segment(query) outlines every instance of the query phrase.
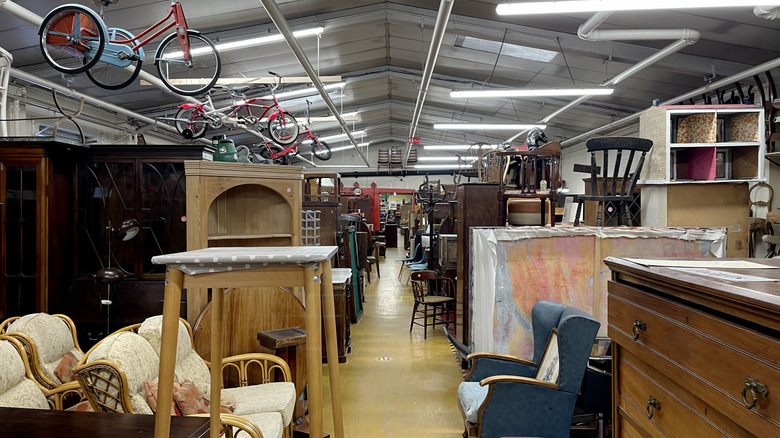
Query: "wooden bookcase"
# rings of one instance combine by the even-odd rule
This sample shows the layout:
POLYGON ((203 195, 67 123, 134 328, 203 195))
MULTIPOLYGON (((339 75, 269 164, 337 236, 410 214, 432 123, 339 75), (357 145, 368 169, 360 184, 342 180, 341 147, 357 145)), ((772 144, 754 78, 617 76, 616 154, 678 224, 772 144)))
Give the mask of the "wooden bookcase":
POLYGON ((727 257, 748 257, 748 197, 749 183, 766 180, 766 171, 764 164, 764 108, 751 105, 681 105, 651 107, 640 118, 640 137, 651 139, 654 144, 648 155, 638 184, 641 189, 641 222, 643 226, 674 227, 724 227, 728 229, 727 257))
MULTIPOLYGON (((192 250, 210 247, 249 246, 294 246, 301 245, 302 184, 304 172, 303 167, 205 161, 185 161, 187 192, 187 249, 192 250)), ((207 290, 188 290, 188 319, 192 325, 208 303, 207 290)))

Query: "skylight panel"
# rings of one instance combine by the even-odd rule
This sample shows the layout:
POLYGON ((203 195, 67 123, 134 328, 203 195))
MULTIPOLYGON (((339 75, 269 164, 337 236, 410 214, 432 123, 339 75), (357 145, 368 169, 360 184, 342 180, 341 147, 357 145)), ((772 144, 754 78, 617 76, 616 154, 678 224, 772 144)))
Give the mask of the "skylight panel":
POLYGON ((505 43, 500 42, 465 36, 457 36, 455 46, 470 49, 496 54, 500 53, 502 55, 540 62, 549 62, 557 56, 557 52, 520 45, 505 43))

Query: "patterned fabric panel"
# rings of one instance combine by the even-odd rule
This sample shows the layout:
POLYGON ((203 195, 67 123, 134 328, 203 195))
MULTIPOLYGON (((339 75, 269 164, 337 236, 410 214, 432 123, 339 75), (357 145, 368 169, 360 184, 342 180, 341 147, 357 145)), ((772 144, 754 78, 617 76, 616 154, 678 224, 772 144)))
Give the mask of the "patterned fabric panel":
POLYGON ((139 394, 135 394, 130 397, 130 402, 133 409, 136 414, 146 414, 150 415, 154 414, 154 413, 149 406, 146 400, 145 394, 143 392, 139 394))
POLYGON ((82 355, 76 350, 69 327, 61 318, 44 313, 35 313, 23 316, 11 324, 8 328, 9 332, 17 331, 28 335, 36 345, 41 365, 48 378, 55 382, 60 382, 53 372, 67 351, 74 353, 79 360, 82 355))
POLYGON ((478 413, 479 409, 486 398, 489 390, 488 386, 480 386, 479 382, 463 382, 459 384, 458 391, 458 398, 462 408, 466 415, 467 422, 478 423, 478 413))
POLYGON ((731 137, 730 141, 739 142, 753 142, 759 140, 758 113, 753 113, 749 114, 745 114, 731 118, 731 137))
POLYGON ((678 126, 676 143, 712 143, 716 142, 717 136, 717 121, 715 113, 702 113, 688 116, 681 120, 678 126))
MULTIPOLYGON (((263 438, 282 438, 284 428, 280 414, 275 412, 270 413, 261 413, 242 415, 241 416, 253 422, 261 431, 263 435, 263 438)), ((248 434, 241 432, 236 435, 237 438, 249 438, 248 434)))
MULTIPOLYGON (((162 315, 158 315, 147 318, 141 325, 138 330, 138 334, 144 338, 152 347, 159 357, 161 343, 162 315)), ((188 331, 182 322, 178 320, 177 354, 176 358, 177 362, 192 351, 191 342, 188 331)))
POLYGON ((1 394, 0 395, 0 407, 17 407, 22 408, 51 409, 46 398, 43 394, 38 386, 31 380, 25 378, 16 385, 1 394))
POLYGON ((28 380, 22 358, 12 344, 8 341, 0 341, 0 394, 7 392, 24 380, 28 380))
MULTIPOLYGON (((93 360, 104 359, 116 363, 126 375, 129 387, 128 391, 132 403, 135 396, 139 395, 150 414, 151 410, 146 403, 143 382, 156 380, 159 367, 159 358, 151 346, 143 337, 131 332, 121 332, 104 339, 93 351, 88 359, 93 360)), ((132 407, 136 409, 135 402, 132 407)))
POLYGON ((273 382, 259 385, 253 385, 244 387, 230 388, 223 389, 222 393, 235 400, 235 407, 234 414, 244 416, 248 414, 264 412, 279 412, 282 416, 283 424, 287 425, 291 423, 296 397, 296 393, 294 384, 290 382, 273 382))

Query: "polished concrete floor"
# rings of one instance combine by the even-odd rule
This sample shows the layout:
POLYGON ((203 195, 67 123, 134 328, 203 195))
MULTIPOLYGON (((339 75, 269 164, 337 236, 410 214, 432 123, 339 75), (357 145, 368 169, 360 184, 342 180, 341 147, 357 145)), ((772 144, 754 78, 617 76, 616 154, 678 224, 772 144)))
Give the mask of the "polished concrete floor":
MULTIPOLYGON (((428 339, 423 339, 423 327, 416 326, 409 332, 413 300, 410 287, 397 280, 399 265, 395 260, 406 255, 402 249, 388 248, 386 259, 380 262, 381 279, 377 280, 375 269, 371 274, 371 283, 366 285, 363 318, 351 327, 352 349, 347 358, 347 362, 339 365, 342 391, 345 436, 350 438, 419 437, 432 438, 441 437, 456 438, 463 433, 463 421, 457 403, 457 386, 463 380, 459 364, 441 327, 428 328, 428 339)), ((329 388, 324 388, 325 398, 325 432, 332 434, 333 430, 329 388)), ((326 365, 323 369, 323 381, 327 382, 328 371, 326 365)))

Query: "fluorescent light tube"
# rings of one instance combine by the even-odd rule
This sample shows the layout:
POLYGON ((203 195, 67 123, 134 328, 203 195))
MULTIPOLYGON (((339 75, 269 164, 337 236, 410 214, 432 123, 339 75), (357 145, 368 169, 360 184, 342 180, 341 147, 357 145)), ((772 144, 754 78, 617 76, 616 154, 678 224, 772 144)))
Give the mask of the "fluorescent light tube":
MULTIPOLYGON (((261 45, 284 40, 283 35, 279 34, 270 35, 242 40, 217 44, 216 47, 219 52, 261 45)), ((324 31, 324 27, 318 27, 314 28, 306 29, 293 32, 293 36, 297 38, 318 35, 324 31)))
POLYGON ((423 165, 419 164, 412 167, 415 169, 427 169, 431 170, 438 169, 468 169, 474 167, 470 164, 464 165, 463 164, 459 165, 451 164, 427 164, 423 165))
POLYGON ((474 90, 450 91, 450 97, 455 98, 508 97, 538 97, 561 96, 605 95, 613 94, 614 89, 610 88, 572 88, 566 89, 563 88, 559 89, 514 89, 498 90, 494 89, 484 90, 474 90))
MULTIPOLYGON (((479 147, 476 145, 425 145, 422 147, 426 150, 467 150, 472 148, 476 149, 479 147)), ((504 145, 482 145, 481 148, 484 149, 495 149, 500 147, 504 145)))
POLYGON ((479 130, 477 131, 486 130, 520 130, 537 128, 541 129, 545 129, 547 125, 539 124, 483 124, 479 123, 473 124, 468 124, 464 123, 460 124, 452 124, 441 123, 433 125, 434 129, 441 130, 479 130))
MULTIPOLYGON (((643 1, 609 0, 571 0, 565 1, 530 2, 506 3, 497 5, 496 12, 500 15, 521 15, 589 12, 608 11, 651 10, 702 8, 753 6, 750 1, 743 0, 665 0, 643 1)), ((780 0, 757 0, 755 4, 770 6, 780 6, 780 0)))
MULTIPOLYGON (((318 93, 317 89, 313 87, 309 87, 300 89, 293 90, 276 94, 277 100, 292 97, 318 93)), ((325 85, 323 88, 326 90, 330 90, 339 88, 343 88, 346 84, 346 82, 340 82, 338 83, 325 85)), ((271 94, 260 97, 263 99, 271 99, 271 94)))
MULTIPOLYGON (((350 145, 346 146, 334 147, 331 148, 331 152, 336 152, 350 149, 354 149, 354 145, 350 145)), ((365 143, 358 143, 358 147, 363 147, 367 146, 371 143, 369 142, 365 143)))
MULTIPOLYGON (((317 137, 321 141, 329 141, 346 139, 347 135, 344 133, 340 134, 323 137, 317 137)), ((366 130, 356 131, 352 132, 352 136, 355 137, 360 136, 365 134, 366 130)), ((304 144, 310 144, 314 141, 311 140, 307 140, 301 143, 304 144)))

